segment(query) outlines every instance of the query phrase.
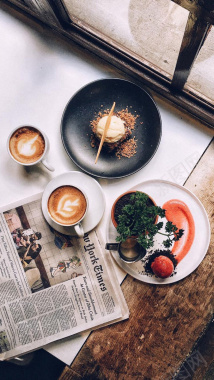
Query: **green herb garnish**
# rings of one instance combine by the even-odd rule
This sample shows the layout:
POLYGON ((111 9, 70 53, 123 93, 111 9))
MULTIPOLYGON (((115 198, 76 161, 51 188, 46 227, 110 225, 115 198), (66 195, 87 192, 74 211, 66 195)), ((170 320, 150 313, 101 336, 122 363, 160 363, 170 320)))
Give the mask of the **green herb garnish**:
POLYGON ((165 218, 165 210, 158 206, 152 205, 148 205, 149 198, 147 194, 137 191, 130 196, 130 202, 123 207, 121 213, 118 217, 118 222, 117 231, 119 235, 116 239, 119 242, 124 242, 128 238, 135 235, 139 244, 146 249, 153 247, 154 243, 154 238, 157 233, 166 236, 166 240, 163 241, 163 245, 168 248, 172 245, 173 241, 178 241, 185 231, 182 229, 178 229, 172 222, 168 221, 167 222, 164 227, 165 231, 160 233, 160 231, 163 227, 163 222, 159 222, 155 224, 156 217, 165 218))

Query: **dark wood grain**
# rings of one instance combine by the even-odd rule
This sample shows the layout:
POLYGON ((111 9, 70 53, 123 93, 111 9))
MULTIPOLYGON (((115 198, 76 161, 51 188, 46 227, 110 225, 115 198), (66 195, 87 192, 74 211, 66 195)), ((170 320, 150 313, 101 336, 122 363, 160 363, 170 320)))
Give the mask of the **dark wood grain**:
MULTIPOLYGON (((171 379, 183 362, 213 316, 214 304, 213 288, 214 284, 213 268, 214 260, 214 234, 212 233, 211 242, 206 257, 197 269, 189 276, 177 283, 163 287, 154 285, 145 284, 129 276, 125 280, 121 286, 130 310, 130 316, 129 320, 107 327, 92 333, 70 368, 66 367, 59 380, 91 379, 108 380, 124 379, 129 380, 141 379, 164 380, 171 379)), ((213 141, 184 186, 194 192, 203 203, 210 218, 212 232, 214 228, 214 197, 213 193, 214 173, 214 141, 213 141)))

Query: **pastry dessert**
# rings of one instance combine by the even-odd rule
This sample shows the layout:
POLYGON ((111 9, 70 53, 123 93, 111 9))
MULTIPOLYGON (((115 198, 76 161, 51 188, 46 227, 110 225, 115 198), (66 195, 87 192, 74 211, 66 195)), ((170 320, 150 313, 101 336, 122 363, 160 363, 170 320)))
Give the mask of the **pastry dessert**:
MULTIPOLYGON (((132 134, 135 128, 136 122, 138 115, 134 115, 128 111, 127 107, 126 109, 121 110, 113 113, 104 141, 103 148, 109 152, 115 152, 115 154, 118 158, 125 157, 129 158, 135 155, 137 147, 137 142, 132 134)), ((109 114, 109 110, 104 110, 103 112, 99 112, 97 116, 91 121, 91 128, 92 132, 91 139, 91 145, 93 148, 98 147, 102 138, 107 120, 109 114)))
POLYGON ((152 274, 160 278, 167 278, 173 275, 173 273, 177 265, 177 261, 173 254, 168 250, 157 250, 148 256, 145 262, 145 270, 147 274, 153 275, 152 274))
POLYGON ((151 268, 154 274, 158 277, 162 278, 166 278, 171 276, 174 270, 174 266, 172 262, 172 260, 167 257, 162 255, 163 256, 156 257, 152 263, 151 266, 151 268))

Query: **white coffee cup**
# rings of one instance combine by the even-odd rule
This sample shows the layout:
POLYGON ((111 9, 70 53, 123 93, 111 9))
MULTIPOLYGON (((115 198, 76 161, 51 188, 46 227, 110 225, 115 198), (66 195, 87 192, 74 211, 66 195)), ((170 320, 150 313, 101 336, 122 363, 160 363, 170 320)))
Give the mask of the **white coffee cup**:
POLYGON ((7 149, 10 156, 15 162, 23 166, 33 166, 41 162, 48 170, 53 171, 56 169, 47 161, 46 156, 49 150, 49 141, 45 133, 41 131, 38 127, 35 127, 31 125, 23 125, 18 127, 13 130, 12 131, 8 137, 7 142, 7 149), (43 138, 45 143, 45 147, 44 151, 38 160, 33 162, 29 163, 22 162, 17 160, 12 154, 9 146, 11 138, 15 132, 24 127, 28 128, 32 128, 36 130, 41 134, 43 138))
POLYGON ((89 204, 88 198, 83 189, 78 186, 74 185, 76 184, 72 185, 71 183, 65 183, 62 185, 54 187, 56 188, 51 188, 47 195, 46 196, 47 201, 46 202, 47 212, 51 220, 56 224, 63 227, 73 227, 75 231, 75 232, 79 237, 83 237, 84 235, 84 230, 81 222, 82 222, 86 215, 88 210, 89 204), (58 221, 52 216, 48 208, 48 205, 49 199, 52 193, 59 188, 68 187, 66 186, 75 188, 78 190, 82 193, 84 197, 86 202, 86 206, 85 211, 82 217, 75 222, 76 223, 65 224, 58 221))

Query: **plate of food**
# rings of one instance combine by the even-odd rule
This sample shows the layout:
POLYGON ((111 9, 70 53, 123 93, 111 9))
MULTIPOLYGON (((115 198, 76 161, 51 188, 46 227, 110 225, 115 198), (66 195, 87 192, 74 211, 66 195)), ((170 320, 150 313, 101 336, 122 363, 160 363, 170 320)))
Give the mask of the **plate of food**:
POLYGON ((61 124, 61 135, 63 144, 67 153, 74 163, 84 171, 91 175, 103 178, 118 178, 127 176, 139 170, 149 162, 156 152, 160 143, 162 130, 160 114, 158 109, 153 99, 145 90, 133 83, 122 79, 102 79, 88 84, 77 92, 69 101, 63 113, 61 124), (97 154, 111 108, 115 102, 115 107, 110 119, 108 128, 100 154, 96 164, 95 162, 97 154))
POLYGON ((134 277, 144 282, 148 283, 164 285, 176 282, 186 277, 196 269, 205 256, 209 246, 210 240, 210 226, 208 217, 202 204, 196 196, 187 189, 177 184, 168 181, 160 180, 151 180, 140 183, 136 186, 116 199, 113 205, 106 238, 108 243, 106 248, 110 250, 113 257, 121 268, 134 277), (141 251, 137 248, 141 246, 141 251))

